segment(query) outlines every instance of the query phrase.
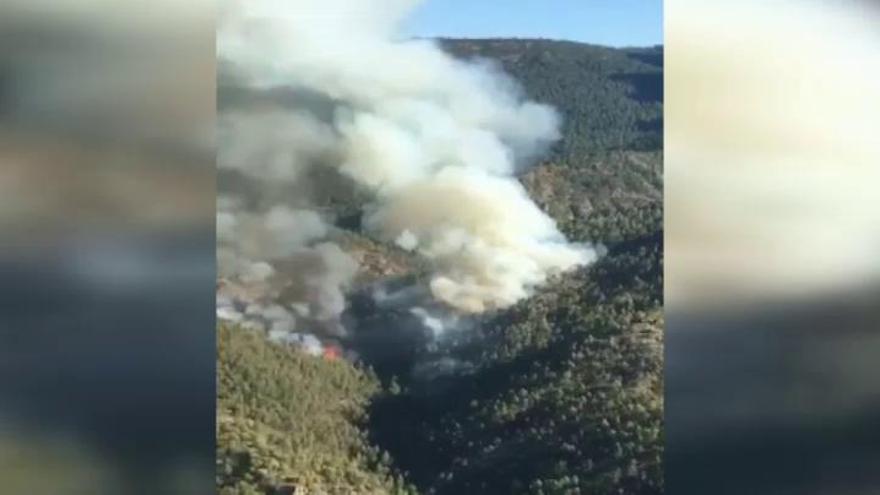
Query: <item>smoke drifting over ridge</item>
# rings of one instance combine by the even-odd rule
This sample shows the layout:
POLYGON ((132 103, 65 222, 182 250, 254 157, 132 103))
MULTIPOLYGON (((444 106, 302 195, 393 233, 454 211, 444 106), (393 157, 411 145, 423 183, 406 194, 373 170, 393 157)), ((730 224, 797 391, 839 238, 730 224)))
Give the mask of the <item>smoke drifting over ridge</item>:
POLYGON ((354 277, 353 261, 334 245, 322 241, 334 231, 316 210, 315 197, 330 189, 357 191, 365 196, 363 227, 368 235, 394 243, 428 260, 431 271, 430 290, 434 298, 460 312, 477 313, 514 304, 551 275, 593 261, 597 253, 589 246, 569 244, 549 217, 534 204, 513 174, 558 138, 558 117, 550 107, 524 100, 515 84, 489 66, 455 60, 430 41, 395 39, 395 27, 416 1, 291 0, 226 1, 221 14, 217 48, 225 76, 236 80, 239 96, 233 109, 220 108, 219 167, 254 186, 227 192, 232 198, 220 202, 218 221, 221 273, 230 278, 265 284, 265 294, 310 305, 309 315, 326 321, 338 317, 343 308, 341 294, 354 277), (303 285, 304 268, 322 266, 327 272, 303 285), (324 256, 321 264, 296 262, 296 258, 324 256), (316 181, 314 171, 333 172, 316 181))

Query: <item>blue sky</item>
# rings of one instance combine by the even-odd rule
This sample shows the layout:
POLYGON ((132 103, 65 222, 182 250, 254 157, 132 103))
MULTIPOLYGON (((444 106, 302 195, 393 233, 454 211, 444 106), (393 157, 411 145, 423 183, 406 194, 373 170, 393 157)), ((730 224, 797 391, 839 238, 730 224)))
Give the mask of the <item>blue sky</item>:
POLYGON ((663 0, 424 0, 404 26, 405 33, 412 36, 487 37, 539 37, 571 40, 613 46, 645 46, 663 43, 663 0))

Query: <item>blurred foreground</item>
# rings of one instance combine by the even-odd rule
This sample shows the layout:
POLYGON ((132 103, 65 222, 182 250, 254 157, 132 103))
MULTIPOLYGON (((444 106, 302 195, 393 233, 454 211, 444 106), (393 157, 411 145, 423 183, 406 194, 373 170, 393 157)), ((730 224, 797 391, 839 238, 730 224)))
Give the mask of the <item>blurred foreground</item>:
POLYGON ((766 494, 870 494, 878 492, 880 451, 880 389, 875 385, 880 366, 880 256, 880 193, 880 141, 876 134, 876 117, 880 108, 879 9, 868 2, 718 2, 667 0, 666 225, 666 288, 667 480, 669 493, 766 494))
POLYGON ((160 5, 114 5, 112 10, 96 2, 7 2, 0 15, 0 273, 0 492, 41 494, 210 493, 213 487, 214 403, 214 180, 210 133, 213 117, 214 83, 213 19, 190 3, 186 12, 160 5))

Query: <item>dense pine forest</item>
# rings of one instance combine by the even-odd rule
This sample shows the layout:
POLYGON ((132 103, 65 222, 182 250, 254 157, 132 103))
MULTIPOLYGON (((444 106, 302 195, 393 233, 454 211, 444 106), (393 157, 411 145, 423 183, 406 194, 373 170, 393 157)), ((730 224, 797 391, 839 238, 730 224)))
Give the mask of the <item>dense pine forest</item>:
POLYGON ((218 327, 218 487, 220 494, 634 494, 663 494, 662 261, 662 48, 617 49, 560 41, 499 39, 495 40, 441 40, 445 49, 461 58, 486 60, 512 76, 530 98, 556 106, 564 121, 562 139, 536 166, 522 172, 520 179, 538 205, 551 215, 571 241, 601 244, 605 253, 594 265, 558 277, 533 296, 506 310, 487 313, 439 342, 409 330, 411 315, 373 306, 364 294, 378 282, 420 278, 420 259, 361 235, 354 206, 339 204, 343 245, 358 258, 362 271, 351 297, 346 319, 360 324, 342 344, 357 353, 357 359, 318 358, 268 341, 256 331, 225 325, 218 327))

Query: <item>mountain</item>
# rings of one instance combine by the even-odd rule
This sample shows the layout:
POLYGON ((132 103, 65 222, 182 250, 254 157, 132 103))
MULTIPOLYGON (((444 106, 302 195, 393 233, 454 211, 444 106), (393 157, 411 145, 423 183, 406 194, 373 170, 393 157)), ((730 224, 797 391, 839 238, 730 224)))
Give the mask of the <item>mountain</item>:
POLYGON ((445 49, 463 59, 485 61, 496 66, 515 79, 529 98, 554 106, 562 118, 562 138, 539 166, 527 171, 521 178, 535 201, 552 216, 570 238, 583 241, 611 243, 646 235, 660 229, 662 224, 663 46, 619 49, 565 41, 505 39, 472 40, 464 39, 445 39, 440 41, 445 49))
POLYGON ((443 49, 463 59, 481 59, 507 72, 530 98, 555 106, 563 119, 562 138, 537 165, 523 171, 519 178, 537 204, 552 216, 571 240, 601 244, 606 253, 596 264, 556 278, 536 294, 509 309, 484 314, 466 330, 438 344, 408 329, 414 315, 378 306, 367 296, 379 285, 422 276, 420 260, 409 253, 363 236, 356 205, 327 203, 340 211, 337 227, 343 228, 341 243, 363 266, 345 318, 358 322, 363 332, 345 343, 359 358, 350 360, 313 357, 265 340, 250 329, 219 328, 218 479, 222 494, 292 493, 295 488, 311 493, 410 493, 433 494, 529 493, 542 494, 662 494, 663 407, 662 108, 663 47, 617 49, 562 41, 506 39, 468 40, 443 39, 443 49))
POLYGON ((463 59, 484 59, 494 64, 518 81, 527 96, 534 100, 550 104, 557 108, 563 119, 563 138, 554 151, 554 157, 561 160, 578 162, 587 154, 597 150, 657 150, 662 147, 663 47, 619 49, 566 41, 505 39, 444 39, 440 41, 446 50, 463 59))
POLYGON ((374 374, 343 361, 317 358, 271 343, 255 331, 221 325, 218 330, 217 473, 219 494, 256 494, 292 492, 294 487, 307 487, 315 493, 408 493, 405 482, 391 473, 388 464, 377 449, 369 445, 359 427, 364 418, 367 403, 381 388, 374 374))

